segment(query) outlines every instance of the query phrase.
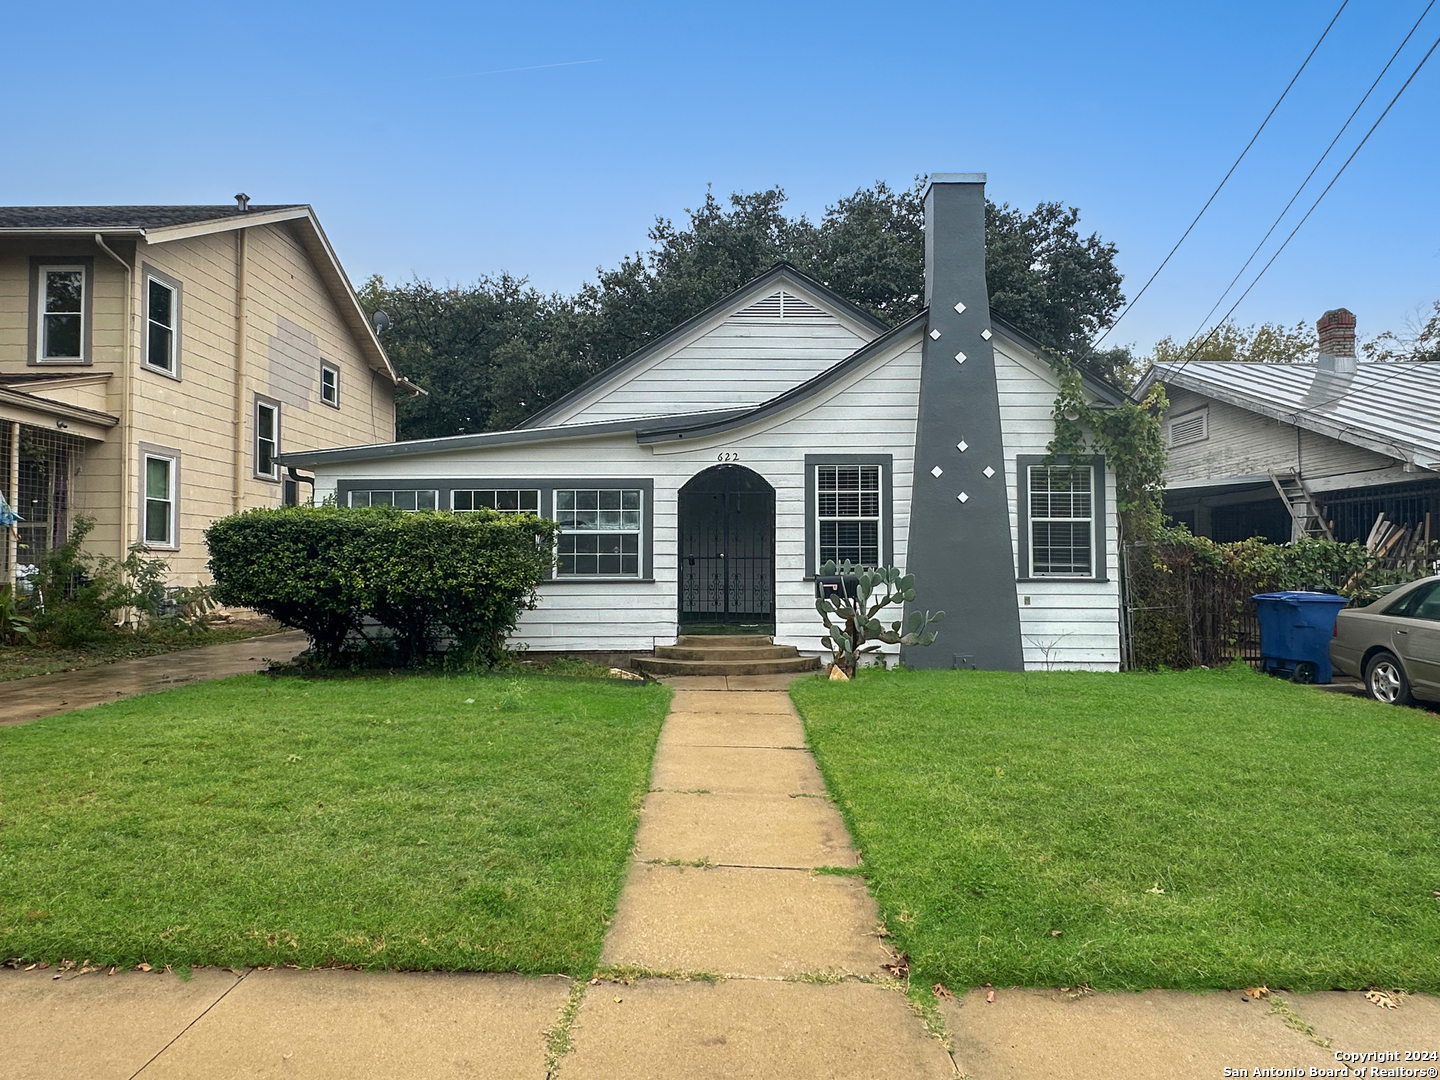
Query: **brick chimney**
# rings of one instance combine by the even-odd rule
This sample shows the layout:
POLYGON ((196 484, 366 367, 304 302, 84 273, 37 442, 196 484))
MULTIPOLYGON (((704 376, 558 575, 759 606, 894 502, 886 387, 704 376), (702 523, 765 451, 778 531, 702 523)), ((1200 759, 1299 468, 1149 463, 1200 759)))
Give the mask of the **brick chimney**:
POLYGON ((1344 375, 1353 375, 1356 371, 1356 316, 1348 310, 1342 308, 1326 311, 1317 323, 1319 356, 1318 363, 1319 370, 1344 375))

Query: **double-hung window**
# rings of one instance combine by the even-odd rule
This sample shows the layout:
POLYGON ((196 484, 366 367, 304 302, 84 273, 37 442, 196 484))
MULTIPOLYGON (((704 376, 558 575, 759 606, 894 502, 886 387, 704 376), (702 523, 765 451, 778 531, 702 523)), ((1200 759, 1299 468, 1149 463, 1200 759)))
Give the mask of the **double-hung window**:
POLYGON ((554 518, 562 529, 557 544, 557 577, 639 577, 641 573, 641 547, 643 527, 643 492, 638 488, 557 488, 554 492, 554 518))
POLYGON ((361 489, 348 492, 348 504, 351 508, 378 506, 392 506, 405 511, 436 510, 438 503, 438 491, 434 489, 361 489))
POLYGON ((87 269, 82 265, 45 265, 37 268, 39 318, 36 358, 37 362, 84 362, 87 331, 85 305, 87 269))
POLYGON ((151 271, 146 278, 146 318, 145 365, 166 374, 178 375, 179 290, 176 283, 165 280, 151 271))
POLYGON ((254 431, 255 436, 254 459, 255 477, 272 480, 279 480, 279 466, 275 459, 279 452, 280 428, 280 410, 277 402, 257 397, 255 402, 254 431))
POLYGON ((1090 578, 1096 576, 1095 509, 1094 465, 1060 465, 1031 464, 1023 466, 1027 469, 1030 577, 1090 578))
POLYGON ((881 564, 882 536, 882 467, 878 464, 819 464, 814 471, 819 564, 848 561, 858 566, 873 567, 881 564))
POLYGON ((176 547, 176 462, 174 458, 145 452, 142 456, 144 486, 143 541, 147 546, 176 547))
POLYGON ((339 370, 336 366, 322 362, 321 369, 320 396, 322 403, 339 408, 339 370))
POLYGON ((492 510, 503 513, 524 513, 539 514, 540 494, 539 489, 454 489, 451 494, 452 510, 459 512, 471 512, 481 510, 492 510))

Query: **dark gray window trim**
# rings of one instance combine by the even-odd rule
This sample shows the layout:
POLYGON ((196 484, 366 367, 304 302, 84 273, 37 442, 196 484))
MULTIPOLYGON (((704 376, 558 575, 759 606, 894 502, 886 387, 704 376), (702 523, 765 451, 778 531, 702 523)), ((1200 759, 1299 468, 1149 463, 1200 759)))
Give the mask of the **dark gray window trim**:
POLYGON ((594 584, 654 584, 654 538, 655 506, 653 478, 583 477, 579 478, 483 477, 429 477, 347 478, 336 482, 336 501, 340 506, 348 505, 349 491, 371 489, 404 490, 437 490, 438 506, 448 509, 452 504, 454 490, 472 490, 520 488, 540 491, 540 517, 553 520, 554 490, 573 488, 639 488, 642 492, 641 570, 640 576, 584 577, 558 577, 547 571, 544 584, 563 586, 594 584))
POLYGON ((181 368, 183 313, 183 287, 181 281, 142 261, 142 281, 141 312, 142 318, 141 369, 181 382, 181 368), (174 297, 173 330, 173 366, 171 370, 151 363, 149 356, 149 282, 151 278, 172 289, 174 297))
POLYGON ((321 371, 319 389, 319 401, 324 405, 339 410, 341 398, 340 381, 340 369, 337 364, 322 360, 320 364, 321 371), (326 401, 324 394, 324 373, 328 370, 335 373, 335 401, 326 401))
POLYGON ((137 542, 153 550, 178 551, 181 545, 181 451, 177 448, 143 442, 138 442, 137 460, 140 494, 135 534, 137 542), (145 540, 146 492, 145 460, 148 455, 172 460, 172 542, 168 544, 152 543, 145 540))
POLYGON ((27 366, 46 367, 61 367, 88 366, 93 365, 94 256, 55 255, 51 256, 31 256, 29 262, 29 315, 27 331, 27 366), (43 360, 39 358, 39 338, 41 298, 39 284, 39 269, 43 267, 84 267, 84 283, 82 303, 82 356, 78 359, 43 360))
POLYGON ((283 415, 280 401, 256 392, 253 396, 251 411, 251 436, 252 478, 279 485, 285 473, 285 467, 279 463, 278 458, 281 451, 283 431, 283 415), (275 411, 275 453, 272 457, 272 461, 275 465, 275 475, 262 474, 258 468, 259 461, 258 446, 258 422, 259 408, 261 404, 273 407, 275 411))
POLYGON ((887 566, 894 565, 893 509, 894 503, 894 481, 893 454, 808 454, 804 457, 806 564, 803 580, 814 580, 819 567, 816 486, 816 465, 881 465, 882 482, 881 517, 882 543, 882 558, 887 566))
POLYGON ((1067 455, 1060 455, 1051 460, 1046 455, 1018 455, 1016 459, 1017 477, 1018 571, 1017 582, 1071 583, 1108 582, 1108 550, 1107 545, 1108 519, 1105 459, 1101 456, 1071 458, 1067 455), (1077 465, 1089 463, 1092 467, 1093 541, 1095 574, 1088 576, 1030 576, 1030 528, 1028 468, 1033 465, 1077 465))

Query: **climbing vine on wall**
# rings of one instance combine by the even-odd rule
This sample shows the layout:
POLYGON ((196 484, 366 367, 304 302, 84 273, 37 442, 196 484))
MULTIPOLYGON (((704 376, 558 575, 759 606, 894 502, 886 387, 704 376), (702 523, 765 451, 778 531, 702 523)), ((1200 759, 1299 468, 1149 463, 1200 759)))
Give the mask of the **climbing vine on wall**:
POLYGON ((1055 435, 1048 447, 1051 456, 1082 456, 1100 452, 1115 471, 1117 506, 1127 540, 1151 538, 1162 526, 1163 476, 1167 460, 1161 417, 1168 404, 1163 387, 1157 381, 1141 402, 1126 401, 1118 406, 1098 408, 1089 403, 1080 372, 1064 359, 1054 362, 1061 381, 1054 408, 1055 435))

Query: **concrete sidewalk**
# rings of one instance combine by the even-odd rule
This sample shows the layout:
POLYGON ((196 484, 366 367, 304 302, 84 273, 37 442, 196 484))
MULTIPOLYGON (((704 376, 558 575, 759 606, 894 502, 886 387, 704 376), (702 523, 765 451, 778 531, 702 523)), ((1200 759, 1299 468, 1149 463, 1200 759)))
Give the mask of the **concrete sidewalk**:
POLYGON ((825 791, 788 697, 781 692, 681 690, 663 727, 627 883, 603 951, 601 975, 575 1004, 570 979, 483 975, 202 969, 189 982, 166 974, 0 970, 0 1075, 15 1080, 71 1075, 106 1080, 194 1077, 581 1078, 912 1078, 942 1080, 1088 1080, 1099 1075, 1206 1080, 1232 1070, 1339 1069, 1336 1054, 1440 1050, 1440 998, 1412 995, 1386 1010, 1359 993, 1279 994, 1145 992, 1137 994, 998 988, 960 988, 938 1003, 945 1030, 932 1035, 883 965, 892 959, 876 931, 877 911, 860 877, 814 871, 856 866, 860 858, 825 791))
POLYGON ((287 662, 306 647, 306 636, 297 630, 152 656, 119 661, 97 667, 0 682, 0 726, 7 726, 134 696, 194 683, 264 670, 270 662, 287 662))

